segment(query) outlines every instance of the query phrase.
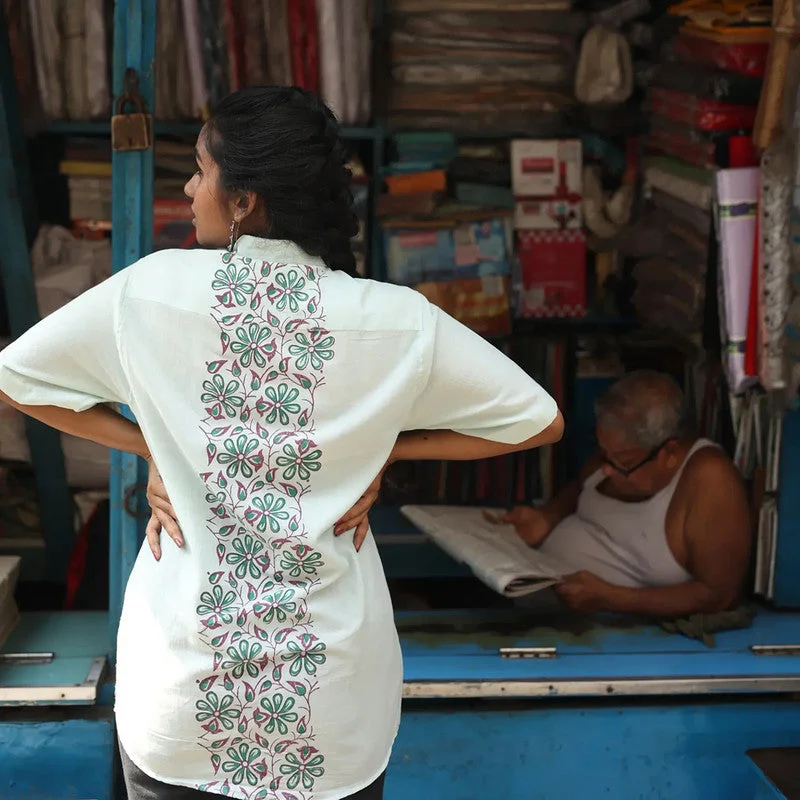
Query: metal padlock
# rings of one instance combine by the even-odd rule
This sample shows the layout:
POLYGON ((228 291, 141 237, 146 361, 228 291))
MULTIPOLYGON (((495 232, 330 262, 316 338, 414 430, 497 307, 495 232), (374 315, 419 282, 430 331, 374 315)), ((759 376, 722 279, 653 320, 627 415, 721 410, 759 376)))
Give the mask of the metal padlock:
POLYGON ((125 73, 125 91, 116 101, 115 113, 111 119, 111 132, 112 150, 119 152, 127 152, 148 150, 153 146, 152 125, 152 116, 146 112, 146 106, 144 100, 138 92, 138 80, 134 70, 130 69, 125 73), (128 106, 133 108, 132 113, 125 111, 128 106))

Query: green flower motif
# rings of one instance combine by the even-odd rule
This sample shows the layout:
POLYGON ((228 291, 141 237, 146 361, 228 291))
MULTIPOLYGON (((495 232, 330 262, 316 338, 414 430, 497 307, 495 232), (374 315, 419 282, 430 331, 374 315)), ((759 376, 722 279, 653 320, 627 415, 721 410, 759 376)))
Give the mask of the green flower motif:
POLYGON ((216 271, 214 280, 212 284, 212 289, 217 292, 222 292, 220 299, 224 305, 231 306, 233 301, 240 305, 246 304, 248 296, 254 291, 254 283, 248 280, 250 273, 248 269, 243 267, 238 269, 231 264, 225 269, 216 271))
POLYGON ((223 670, 230 670, 233 677, 240 680, 246 671, 251 678, 257 678, 261 669, 259 658, 263 646, 257 642, 248 643, 245 639, 241 639, 238 644, 227 649, 228 660, 223 661, 221 665, 223 670))
POLYGON ((280 564, 281 568, 287 571, 291 577, 295 578, 299 577, 302 573, 309 575, 314 575, 324 564, 321 554, 308 546, 303 544, 293 546, 291 552, 283 552, 280 564))
POLYGON ((266 367, 267 359, 272 357, 276 351, 275 345, 270 339, 271 333, 268 328, 253 322, 245 327, 238 327, 235 332, 236 340, 230 344, 232 352, 238 355, 240 364, 244 367, 249 367, 252 363, 261 368, 266 367))
POLYGON ((226 694, 220 699, 216 693, 212 691, 206 694, 205 698, 197 701, 196 706, 198 710, 196 720, 201 723, 207 723, 212 732, 216 732, 223 728, 231 731, 240 715, 240 710, 231 707, 234 701, 234 695, 226 694))
POLYGON ((265 391, 266 398, 257 400, 256 409, 265 416, 268 423, 275 423, 279 418, 281 425, 288 425, 290 420, 289 414, 298 414, 301 409, 300 404, 295 402, 299 395, 299 390, 285 383, 282 383, 276 387, 268 385, 265 391))
POLYGON ((263 753, 259 747, 243 743, 236 747, 228 748, 226 752, 230 760, 222 763, 221 767, 224 773, 232 773, 230 780, 234 784, 241 784, 246 783, 254 787, 258 785, 259 779, 266 771, 264 765, 257 763, 263 753))
POLYGON ((281 765, 280 770, 281 774, 288 776, 287 785, 288 790, 294 790, 302 783, 303 788, 307 790, 313 789, 315 780, 321 777, 325 771, 323 767, 324 757, 310 748, 305 747, 300 750, 298 755, 291 753, 287 754, 285 764, 281 765))
POLYGON ((265 622, 270 623, 276 622, 280 623, 284 623, 290 614, 293 614, 297 609, 297 603, 292 600, 295 594, 294 590, 290 588, 276 590, 265 596, 262 603, 256 604, 254 611, 258 616, 262 616, 265 622))
POLYGON ((238 579, 243 579, 249 574, 254 579, 259 579, 268 568, 269 560, 266 554, 259 555, 264 549, 264 543, 248 534, 233 540, 232 547, 236 551, 227 555, 226 562, 235 568, 234 573, 238 579))
POLYGON ((289 519, 289 512, 283 510, 286 505, 286 499, 267 493, 263 497, 259 496, 252 499, 252 507, 247 509, 245 517, 251 524, 255 523, 259 532, 265 532, 268 525, 271 532, 275 534, 280 532, 282 522, 289 519))
POLYGON ((312 634, 304 633, 299 637, 299 641, 289 641, 287 647, 290 652, 282 656, 283 660, 290 663, 289 673, 294 677, 298 676, 302 671, 311 676, 316 675, 317 667, 325 664, 326 658, 325 651, 327 646, 312 634))
POLYGON ((234 615, 233 610, 237 595, 232 591, 225 592, 220 585, 215 585, 210 592, 203 592, 200 596, 200 602, 196 610, 199 616, 207 617, 204 621, 207 626, 216 627, 219 623, 232 624, 234 615))
POLYGON ((279 272, 275 278, 276 285, 271 285, 267 291, 268 298, 275 303, 277 309, 283 311, 288 307, 292 313, 296 313, 302 303, 308 300, 309 296, 306 292, 302 291, 305 286, 306 281, 296 269, 292 268, 285 272, 279 272))
POLYGON ((319 371, 323 366, 323 361, 330 360, 333 356, 334 337, 324 330, 318 328, 311 331, 309 335, 301 331, 296 334, 296 343, 289 346, 288 350, 291 355, 295 356, 298 369, 302 370, 306 368, 310 362, 312 368, 319 371))
POLYGON ((263 457, 259 450, 259 441, 255 438, 249 438, 244 434, 240 434, 236 439, 230 438, 224 440, 224 448, 226 452, 221 452, 217 457, 218 462, 223 465, 227 465, 226 474, 231 478, 236 478, 240 473, 243 478, 250 479, 255 471, 263 467, 263 457))
POLYGON ((321 467, 321 451, 312 449, 315 444, 309 440, 303 439, 296 448, 292 443, 284 445, 283 450, 284 455, 278 456, 276 460, 277 467, 284 467, 282 475, 285 480, 290 481, 297 475, 301 481, 309 480, 312 472, 318 471, 321 467))
POLYGON ((232 380, 227 383, 220 375, 214 375, 210 381, 203 381, 204 393, 200 396, 203 403, 211 405, 211 415, 218 418, 222 416, 222 411, 229 417, 234 417, 239 409, 243 406, 243 398, 236 393, 241 389, 238 381, 232 380))
POLYGON ((284 697, 281 693, 277 693, 270 697, 265 697, 260 703, 266 714, 259 714, 257 721, 264 724, 265 731, 270 734, 274 733, 277 728, 279 734, 284 735, 288 734, 288 725, 297 721, 299 717, 297 713, 292 710, 295 704, 295 700, 288 696, 284 697))

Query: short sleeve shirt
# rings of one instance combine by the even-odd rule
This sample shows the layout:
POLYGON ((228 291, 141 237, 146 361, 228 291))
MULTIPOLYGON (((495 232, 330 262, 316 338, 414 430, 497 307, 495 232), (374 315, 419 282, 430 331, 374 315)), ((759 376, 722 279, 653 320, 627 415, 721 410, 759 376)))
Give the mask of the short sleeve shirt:
POLYGON ((370 784, 386 767, 399 719, 403 667, 387 586, 372 536, 356 554, 350 537, 333 537, 332 528, 381 470, 401 430, 449 429, 500 442, 518 443, 546 429, 558 413, 552 397, 501 352, 408 289, 354 278, 332 270, 291 243, 242 236, 235 251, 162 251, 143 259, 44 319, 0 354, 0 389, 20 403, 85 410, 98 403, 121 402, 132 407, 165 482, 186 539, 182 550, 165 541, 159 563, 145 546, 139 554, 126 590, 118 638, 116 713, 121 744, 138 767, 160 781, 240 798, 338 800, 370 784))

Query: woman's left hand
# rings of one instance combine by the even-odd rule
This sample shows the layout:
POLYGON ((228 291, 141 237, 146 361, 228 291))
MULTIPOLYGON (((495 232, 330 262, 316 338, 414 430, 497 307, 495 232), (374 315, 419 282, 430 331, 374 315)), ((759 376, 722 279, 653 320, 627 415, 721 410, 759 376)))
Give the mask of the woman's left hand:
POLYGON ((151 516, 146 528, 146 537, 151 550, 156 560, 160 560, 161 555, 160 536, 163 528, 178 547, 182 547, 184 543, 181 531, 177 521, 177 516, 172 505, 160 474, 152 458, 147 458, 148 468, 147 498, 151 509, 151 516))
POLYGON ((338 537, 347 531, 355 529, 354 540, 355 550, 359 551, 369 531, 369 524, 368 513, 377 500, 379 496, 383 475, 391 462, 387 462, 359 499, 350 510, 344 514, 334 527, 334 535, 338 537))

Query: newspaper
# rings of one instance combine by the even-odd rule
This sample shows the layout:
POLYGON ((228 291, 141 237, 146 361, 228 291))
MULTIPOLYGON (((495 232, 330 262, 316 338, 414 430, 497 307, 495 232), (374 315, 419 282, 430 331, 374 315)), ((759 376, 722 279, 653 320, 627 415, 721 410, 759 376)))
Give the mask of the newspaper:
POLYGON ((511 525, 499 524, 491 520, 502 514, 503 510, 469 507, 406 505, 399 510, 435 543, 457 561, 470 567, 478 579, 495 591, 507 597, 519 597, 550 587, 574 571, 565 564, 530 547, 521 540, 511 525))

